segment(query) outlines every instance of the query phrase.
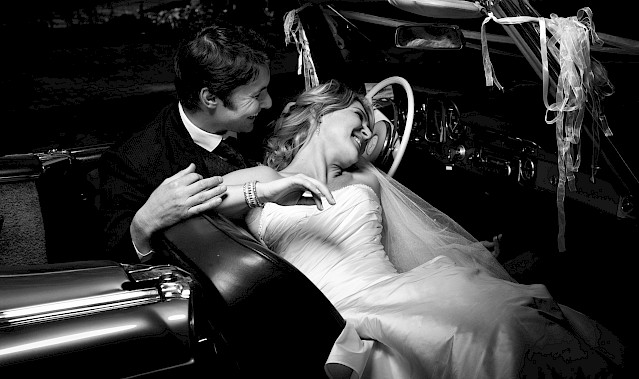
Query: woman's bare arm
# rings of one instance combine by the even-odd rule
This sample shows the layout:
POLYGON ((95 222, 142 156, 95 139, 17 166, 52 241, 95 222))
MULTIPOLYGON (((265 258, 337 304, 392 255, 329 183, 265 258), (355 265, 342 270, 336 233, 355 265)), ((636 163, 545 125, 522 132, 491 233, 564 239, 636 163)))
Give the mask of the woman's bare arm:
POLYGON ((216 209, 216 211, 230 218, 242 219, 249 209, 244 196, 243 187, 244 183, 248 182, 257 181, 261 183, 265 183, 282 178, 276 171, 269 167, 265 166, 258 166, 230 172, 222 177, 223 183, 227 186, 227 190, 220 205, 216 209))
POLYGON ((273 202, 282 205, 315 205, 322 210, 322 197, 326 197, 330 204, 334 204, 334 198, 326 185, 305 175, 300 174, 289 176, 282 176, 276 171, 266 166, 258 166, 231 172, 223 177, 223 183, 227 186, 227 190, 220 205, 215 209, 220 213, 232 218, 238 219, 243 217, 249 209, 245 199, 243 189, 244 183, 257 181, 255 188, 257 196, 262 203, 273 202), (307 191, 311 192, 313 198, 302 197, 301 194, 307 191))

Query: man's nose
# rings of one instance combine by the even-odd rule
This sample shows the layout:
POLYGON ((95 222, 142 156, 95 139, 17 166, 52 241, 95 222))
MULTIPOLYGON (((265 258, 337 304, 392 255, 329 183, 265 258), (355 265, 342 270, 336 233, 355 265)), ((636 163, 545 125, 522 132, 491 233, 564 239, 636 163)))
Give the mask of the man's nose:
POLYGON ((262 101, 260 103, 260 107, 263 109, 270 109, 272 105, 272 99, 270 96, 270 94, 266 93, 266 95, 262 101))

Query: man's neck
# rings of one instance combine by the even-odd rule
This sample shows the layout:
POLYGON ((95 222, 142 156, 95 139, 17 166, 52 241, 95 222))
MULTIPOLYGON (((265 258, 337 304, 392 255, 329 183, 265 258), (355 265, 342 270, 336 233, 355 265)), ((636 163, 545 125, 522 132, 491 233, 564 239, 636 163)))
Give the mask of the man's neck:
POLYGON ((184 112, 186 116, 195 126, 204 131, 213 134, 224 135, 227 131, 226 129, 222 129, 218 127, 213 123, 210 122, 211 115, 199 110, 197 111, 193 111, 183 108, 184 112))
POLYGON ((195 125, 193 121, 187 115, 184 109, 180 103, 179 106, 180 117, 183 123, 189 134, 195 143, 210 152, 214 150, 224 138, 226 136, 211 133, 195 125))

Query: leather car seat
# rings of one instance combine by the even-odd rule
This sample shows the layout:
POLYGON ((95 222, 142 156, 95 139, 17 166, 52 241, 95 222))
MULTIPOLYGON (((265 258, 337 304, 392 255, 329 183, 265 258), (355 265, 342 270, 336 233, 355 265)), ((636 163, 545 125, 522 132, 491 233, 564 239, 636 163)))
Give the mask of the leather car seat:
POLYGON ((154 241, 155 250, 173 263, 191 272, 205 295, 205 305, 196 303, 195 308, 205 307, 208 318, 219 335, 216 350, 225 351, 235 366, 240 377, 284 377, 325 378, 324 365, 334 343, 345 326, 345 321, 331 303, 311 281, 292 265, 272 252, 246 231, 222 216, 212 213, 193 217, 169 228, 154 241))

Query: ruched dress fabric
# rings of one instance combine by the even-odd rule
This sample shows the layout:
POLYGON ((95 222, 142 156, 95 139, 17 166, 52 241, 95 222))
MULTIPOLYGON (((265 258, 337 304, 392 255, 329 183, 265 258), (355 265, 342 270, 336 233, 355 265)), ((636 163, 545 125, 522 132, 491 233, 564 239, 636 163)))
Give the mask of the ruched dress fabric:
MULTIPOLYGON (((605 357, 586 343, 588 331, 581 332, 574 329, 575 325, 592 326, 582 314, 571 310, 579 322, 571 322, 543 285, 525 285, 496 278, 480 267, 462 267, 447 256, 439 256, 409 271, 398 273, 389 260, 382 244, 382 209, 376 193, 367 185, 355 184, 332 191, 337 204, 331 205, 324 201, 324 211, 319 211, 315 206, 281 206, 271 203, 266 204, 258 221, 259 238, 271 249, 299 269, 324 293, 362 340, 373 340, 370 346, 364 367, 353 367, 358 376, 369 378, 502 378, 539 377, 545 374, 566 377, 604 373, 608 364, 605 357)), ((309 325, 308 332, 312 334, 313 326, 309 325)))

